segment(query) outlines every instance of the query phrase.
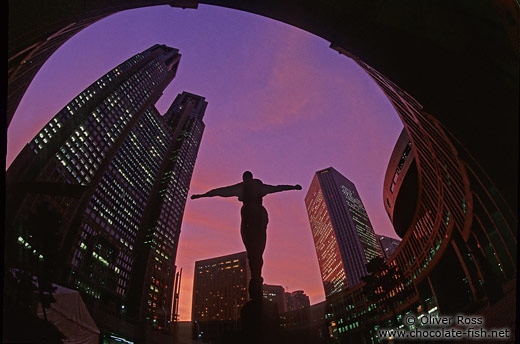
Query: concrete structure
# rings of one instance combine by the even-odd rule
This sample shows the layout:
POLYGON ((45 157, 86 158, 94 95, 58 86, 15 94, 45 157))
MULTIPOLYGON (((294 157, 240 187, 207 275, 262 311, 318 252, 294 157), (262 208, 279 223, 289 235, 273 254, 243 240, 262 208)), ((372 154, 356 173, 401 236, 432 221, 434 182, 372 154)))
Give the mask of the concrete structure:
POLYGON ((315 245, 326 296, 330 296, 335 293, 358 284, 367 273, 365 265, 372 259, 383 255, 368 216, 354 184, 331 167, 316 172, 305 198, 305 202, 315 245))
MULTIPOLYGON (((164 116, 160 116, 153 104, 159 99, 164 89, 175 77, 180 57, 178 50, 162 45, 155 45, 117 66, 92 84, 64 107, 36 136, 23 150, 6 173, 8 201, 7 242, 22 244, 17 248, 24 249, 32 240, 24 231, 27 215, 41 204, 50 204, 59 214, 62 220, 58 227, 43 229, 58 232, 56 245, 60 258, 56 265, 59 274, 55 276, 58 282, 82 292, 95 320, 103 332, 140 340, 148 336, 138 322, 155 331, 167 332, 172 319, 176 253, 184 208, 193 169, 204 127, 202 120, 207 104, 202 97, 184 92, 177 97, 164 116)), ((17 265, 15 252, 10 263, 17 265)))

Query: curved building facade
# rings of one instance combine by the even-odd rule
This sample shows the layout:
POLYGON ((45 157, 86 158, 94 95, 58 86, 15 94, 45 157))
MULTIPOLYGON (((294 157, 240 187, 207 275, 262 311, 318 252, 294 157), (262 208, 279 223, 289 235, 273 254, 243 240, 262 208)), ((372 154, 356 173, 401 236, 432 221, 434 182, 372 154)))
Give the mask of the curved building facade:
POLYGON ((393 224, 395 230, 399 237, 403 238, 415 214, 418 194, 418 183, 417 166, 415 162, 414 155, 411 142, 404 129, 398 139, 395 147, 391 156, 384 180, 383 189, 384 206, 393 224))
MULTIPOLYGON (((516 272, 517 246, 517 219, 496 188, 471 156, 440 123, 427 113, 416 100, 362 61, 356 61, 369 73, 391 100, 405 126, 392 154, 386 175, 383 192, 385 205, 391 219, 403 240, 387 262, 400 270, 407 283, 394 289, 396 293, 406 290, 412 290, 395 310, 398 323, 406 313, 421 314, 463 314, 483 313, 497 302, 514 293, 516 272)), ((388 328, 393 315, 388 311, 368 301, 363 289, 364 283, 328 298, 327 321, 331 333, 342 342, 360 342, 374 337, 375 331, 381 326, 388 328)), ((499 321, 502 327, 514 325, 505 315, 499 321)), ((511 304, 511 312, 503 311, 514 319, 515 307, 511 304)))

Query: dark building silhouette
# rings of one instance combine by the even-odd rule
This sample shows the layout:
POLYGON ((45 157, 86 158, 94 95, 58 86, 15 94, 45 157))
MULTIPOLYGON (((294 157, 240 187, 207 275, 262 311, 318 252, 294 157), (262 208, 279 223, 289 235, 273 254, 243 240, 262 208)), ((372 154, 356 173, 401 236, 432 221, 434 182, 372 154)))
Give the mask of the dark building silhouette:
POLYGON ((195 267, 193 287, 192 312, 192 321, 196 321, 200 323, 213 321, 236 320, 240 318, 240 310, 245 303, 249 300, 248 291, 248 285, 250 278, 250 272, 246 252, 239 253, 213 258, 195 262, 195 267))
MULTIPOLYGON (((486 324, 494 323, 497 328, 515 328, 515 294, 517 266, 517 218, 496 187, 472 156, 446 128, 426 112, 417 100, 361 60, 356 61, 368 72, 388 96, 406 126, 397 142, 389 162, 384 183, 383 200, 397 232, 403 239, 387 263, 399 270, 405 282, 389 292, 389 297, 402 292, 405 300, 397 304, 394 310, 397 321, 410 312, 417 315, 485 314, 486 324)), ((377 306, 367 301, 362 284, 331 296, 327 298, 327 312, 331 335, 342 342, 369 342, 375 338, 373 327, 391 327, 393 315, 383 311, 383 306, 377 306)))
POLYGON ((377 239, 379 243, 386 259, 390 258, 390 257, 397 248, 399 245, 401 241, 393 238, 381 235, 376 235, 377 239))
POLYGON ((375 257, 382 256, 382 253, 366 211, 354 184, 331 167, 326 169, 316 172, 306 196, 305 201, 317 254, 326 296, 357 285, 361 281, 361 277, 367 274, 365 264, 375 257))
POLYGON ((282 313, 287 311, 287 305, 286 294, 285 289, 281 286, 277 285, 273 285, 263 284, 262 291, 263 297, 272 302, 276 304, 278 309, 278 313, 282 313))
POLYGON ((324 301, 317 304, 287 311, 286 313, 280 314, 280 324, 282 331, 286 337, 291 339, 290 343, 330 343, 330 326, 326 316, 327 306, 327 302, 324 301))
POLYGON ((305 294, 303 290, 297 290, 299 291, 288 292, 284 295, 286 296, 287 310, 288 312, 291 311, 305 308, 310 307, 310 298, 305 294))
POLYGON ((177 50, 163 45, 156 45, 132 57, 107 73, 82 92, 53 117, 17 157, 7 172, 8 241, 15 240, 22 244, 31 240, 23 234, 25 215, 31 209, 42 203, 51 204, 62 217, 56 249, 60 251, 59 273, 55 278, 59 282, 82 292, 94 318, 102 330, 139 341, 155 332, 168 332, 174 311, 172 307, 176 269, 175 260, 184 208, 193 169, 204 127, 203 118, 207 104, 202 97, 184 92, 177 97, 164 116, 160 115, 154 105, 175 76, 181 56, 177 50), (154 331, 143 331, 137 322, 154 331))

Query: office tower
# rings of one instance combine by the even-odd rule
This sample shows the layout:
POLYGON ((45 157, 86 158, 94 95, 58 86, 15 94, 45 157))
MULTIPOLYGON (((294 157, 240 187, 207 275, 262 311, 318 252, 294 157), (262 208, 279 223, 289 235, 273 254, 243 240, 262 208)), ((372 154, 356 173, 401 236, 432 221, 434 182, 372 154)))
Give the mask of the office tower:
MULTIPOLYGON (((163 148, 167 148, 157 178, 146 204, 142 218, 140 235, 135 252, 136 261, 133 273, 136 276, 131 295, 141 298, 139 319, 157 317, 158 319, 171 318, 172 311, 171 307, 173 302, 174 266, 184 209, 193 170, 204 128, 202 120, 207 104, 203 98, 183 91, 176 99, 163 117, 166 125, 170 132, 165 131, 171 139, 163 148)), ((150 150, 150 158, 158 158, 157 151, 150 150)))
POLYGON ((390 257, 400 244, 401 240, 399 240, 389 237, 381 235, 376 235, 379 244, 380 244, 382 252, 383 252, 386 259, 390 258, 390 257))
POLYGON ((285 289, 281 286, 277 285, 273 285, 263 284, 262 290, 263 294, 263 297, 277 305, 278 311, 279 313, 283 313, 287 311, 287 307, 286 294, 285 289))
POLYGON ((195 262, 195 267, 193 288, 192 311, 192 321, 196 321, 200 322, 218 320, 237 320, 240 316, 240 310, 245 303, 249 300, 248 293, 248 284, 251 277, 246 252, 239 253, 213 258, 195 262))
MULTIPOLYGON (((147 323, 156 330, 165 331, 172 314, 175 272, 175 260, 183 212, 193 169, 204 127, 202 120, 207 104, 202 97, 185 92, 177 97, 164 116, 160 116, 154 105, 175 76, 181 56, 177 50, 163 45, 155 45, 124 62, 104 75, 82 92, 53 117, 19 155, 7 172, 8 214, 8 240, 20 243, 17 247, 21 250, 32 240, 22 229, 29 213, 43 204, 48 204, 62 218, 55 228, 44 228, 50 232, 57 232, 56 248, 60 258, 56 263, 55 281, 82 291, 94 318, 108 332, 119 334, 130 326, 121 326, 122 318, 134 323, 147 323)), ((136 330, 127 330, 131 338, 142 339, 136 330)))
POLYGON ((291 311, 301 309, 308 307, 310 307, 310 301, 309 297, 305 294, 303 290, 297 290, 299 291, 289 292, 286 293, 286 297, 287 311, 291 311))
POLYGON ((305 201, 310 223, 325 291, 327 297, 337 292, 357 285, 367 273, 365 265, 372 259, 383 255, 365 209, 354 184, 332 167, 326 169, 316 172, 306 196, 305 201))

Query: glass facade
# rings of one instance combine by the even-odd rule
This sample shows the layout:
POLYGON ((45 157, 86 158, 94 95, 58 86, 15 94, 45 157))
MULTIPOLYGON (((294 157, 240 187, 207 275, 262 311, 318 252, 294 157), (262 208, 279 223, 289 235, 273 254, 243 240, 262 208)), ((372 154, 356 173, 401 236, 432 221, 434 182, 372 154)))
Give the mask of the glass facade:
POLYGON ((332 223, 323 194, 316 175, 315 175, 305 200, 310 223, 323 282, 325 293, 328 296, 333 294, 346 288, 348 283, 338 243, 336 239, 332 223))
POLYGON ((316 173, 306 196, 305 201, 313 235, 326 296, 330 296, 335 293, 354 286, 361 282, 361 277, 368 274, 365 266, 372 258, 383 256, 365 209, 358 193, 353 183, 331 167, 316 173))

